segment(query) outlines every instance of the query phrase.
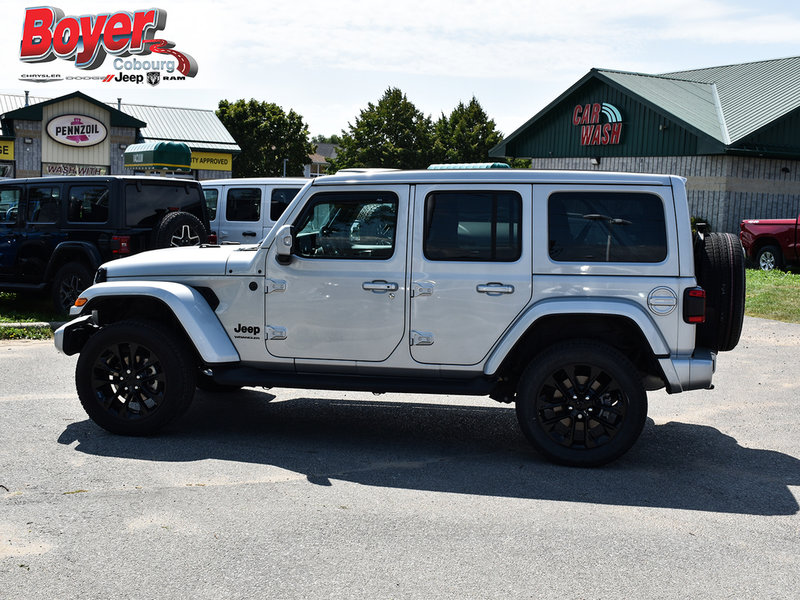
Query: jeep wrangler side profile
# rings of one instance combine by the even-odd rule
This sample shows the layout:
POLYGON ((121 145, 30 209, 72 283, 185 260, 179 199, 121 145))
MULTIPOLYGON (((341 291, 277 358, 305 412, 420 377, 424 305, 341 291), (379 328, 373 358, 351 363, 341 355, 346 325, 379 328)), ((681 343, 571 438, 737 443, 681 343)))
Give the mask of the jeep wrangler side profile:
POLYGON ((186 411, 197 387, 224 389, 253 386, 420 393, 485 395, 502 402, 514 402, 522 431, 539 453, 560 464, 598 466, 622 456, 639 437, 647 415, 647 391, 664 388, 671 393, 710 388, 718 352, 734 349, 740 337, 744 302, 744 261, 739 239, 729 234, 692 235, 683 179, 675 176, 523 170, 363 171, 320 177, 307 183, 259 245, 227 245, 154 251, 104 264, 70 313, 76 318, 55 332, 55 346, 66 354, 80 353, 76 369, 77 394, 88 415, 103 428, 124 435, 150 435, 186 411))

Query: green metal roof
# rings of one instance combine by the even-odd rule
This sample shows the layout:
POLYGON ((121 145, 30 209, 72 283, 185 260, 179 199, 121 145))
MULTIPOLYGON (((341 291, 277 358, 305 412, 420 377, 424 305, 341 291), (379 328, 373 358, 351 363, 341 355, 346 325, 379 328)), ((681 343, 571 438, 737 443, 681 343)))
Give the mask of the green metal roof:
POLYGON ((605 69, 594 69, 489 152, 492 157, 507 156, 506 147, 521 135, 531 135, 530 129, 543 119, 571 94, 594 79, 607 84, 661 114, 680 123, 687 129, 708 143, 721 145, 722 151, 747 149, 746 138, 752 138, 779 120, 800 110, 800 56, 772 60, 661 74, 634 73, 605 69))

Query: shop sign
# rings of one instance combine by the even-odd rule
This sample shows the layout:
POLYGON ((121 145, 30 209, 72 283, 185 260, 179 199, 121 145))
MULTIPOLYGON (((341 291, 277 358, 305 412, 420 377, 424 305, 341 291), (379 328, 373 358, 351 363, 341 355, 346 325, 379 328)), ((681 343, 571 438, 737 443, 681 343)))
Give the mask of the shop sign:
POLYGON ((104 141, 107 136, 107 129, 101 121, 85 115, 64 115, 53 118, 49 121, 46 128, 48 135, 57 142, 65 145, 77 147, 86 147, 95 145, 104 141))
POLYGON ((615 145, 620 143, 623 126, 621 112, 614 106, 607 103, 594 103, 585 105, 579 104, 574 107, 572 121, 573 125, 580 128, 580 141, 582 146, 615 145), (601 116, 606 120, 601 124, 601 116))
POLYGON ((74 176, 89 176, 108 175, 109 167, 105 166, 86 165, 67 163, 42 163, 42 175, 47 176, 47 175, 74 176))
POLYGON ((192 169, 222 171, 232 171, 232 155, 225 153, 192 152, 191 161, 191 165, 192 169))
POLYGON ((14 140, 0 140, 0 160, 4 160, 11 161, 15 159, 14 152, 14 140))

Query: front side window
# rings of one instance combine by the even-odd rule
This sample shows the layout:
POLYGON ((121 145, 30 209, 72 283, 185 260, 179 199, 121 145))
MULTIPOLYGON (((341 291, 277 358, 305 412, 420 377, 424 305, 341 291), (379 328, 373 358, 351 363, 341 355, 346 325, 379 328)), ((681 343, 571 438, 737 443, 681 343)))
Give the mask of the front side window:
POLYGON ((295 225, 295 253, 303 258, 342 259, 387 259, 393 256, 397 221, 398 201, 396 194, 381 192, 320 193, 311 200, 295 225))
POLYGON ((239 188, 229 190, 227 194, 226 215, 226 221, 255 222, 260 221, 261 203, 261 190, 257 188, 239 188))
POLYGON ((21 192, 19 188, 0 189, 0 223, 14 223, 17 221, 21 192))
POLYGON ((522 246, 522 199, 518 193, 509 191, 447 191, 428 194, 425 204, 424 256, 431 261, 467 261, 512 262, 520 259, 522 246))
POLYGON ((657 263, 665 260, 667 253, 667 240, 664 207, 660 197, 650 193, 598 192, 558 192, 551 195, 548 201, 549 254, 552 260, 563 262, 620 262, 657 263))
POLYGON ((60 204, 60 191, 58 187, 31 187, 29 193, 27 212, 27 221, 30 223, 54 223, 58 221, 60 204))
POLYGON ((70 186, 69 191, 69 196, 67 214, 67 221, 75 223, 103 223, 108 220, 109 210, 109 200, 110 192, 107 186, 70 186))
POLYGON ((300 188, 282 188, 280 189, 273 189, 271 196, 271 200, 270 217, 272 221, 277 221, 300 190, 300 188))

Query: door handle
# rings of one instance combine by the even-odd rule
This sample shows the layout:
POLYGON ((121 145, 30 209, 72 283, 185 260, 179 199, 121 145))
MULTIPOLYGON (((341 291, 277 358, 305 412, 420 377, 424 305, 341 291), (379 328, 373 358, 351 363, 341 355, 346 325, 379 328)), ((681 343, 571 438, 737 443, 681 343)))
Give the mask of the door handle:
POLYGON ((514 285, 506 285, 496 282, 492 282, 490 283, 477 285, 476 289, 478 293, 484 293, 489 295, 514 294, 514 285))
POLYGON ((366 282, 362 283, 362 289, 378 293, 388 292, 393 291, 397 291, 399 287, 397 283, 389 282, 382 280, 376 280, 378 281, 366 282))
POLYGON ((242 235, 246 237, 254 237, 256 236, 256 232, 252 231, 245 231, 241 233, 243 234, 242 235))

